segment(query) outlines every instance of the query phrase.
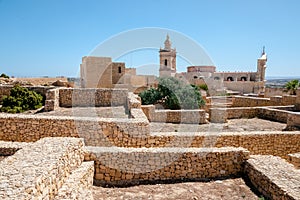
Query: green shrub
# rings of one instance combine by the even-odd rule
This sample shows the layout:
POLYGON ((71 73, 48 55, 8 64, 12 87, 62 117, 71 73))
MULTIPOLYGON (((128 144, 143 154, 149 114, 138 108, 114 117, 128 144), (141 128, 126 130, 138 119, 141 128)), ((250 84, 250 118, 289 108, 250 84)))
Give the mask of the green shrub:
POLYGON ((162 103, 165 108, 172 109, 197 109, 205 104, 197 87, 194 87, 179 80, 173 77, 169 77, 167 78, 161 78, 160 77, 157 90, 152 88, 141 93, 138 95, 141 97, 143 105, 153 104, 158 102, 162 103))
POLYGON ((3 73, 0 75, 1 78, 11 78, 9 76, 3 73))
POLYGON ((289 91, 290 91, 291 96, 292 95, 296 95, 296 91, 300 85, 299 80, 292 80, 288 82, 287 82, 285 86, 285 88, 289 91))
POLYGON ((29 90, 28 89, 17 85, 12 88, 10 92, 10 96, 4 96, 2 99, 2 105, 1 110, 2 112, 15 113, 20 113, 29 110, 34 110, 39 108, 42 107, 43 97, 43 96, 33 91, 29 90))

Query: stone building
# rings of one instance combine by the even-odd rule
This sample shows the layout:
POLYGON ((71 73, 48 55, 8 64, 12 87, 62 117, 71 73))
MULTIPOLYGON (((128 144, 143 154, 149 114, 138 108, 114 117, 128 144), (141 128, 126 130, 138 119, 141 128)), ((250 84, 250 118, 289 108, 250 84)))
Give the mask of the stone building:
MULTIPOLYGON (((205 66, 201 65, 193 66, 188 66, 186 72, 177 72, 176 65, 176 49, 173 47, 168 34, 164 43, 164 47, 159 50, 160 65, 159 72, 159 77, 166 77, 170 76, 185 80, 192 84, 198 85, 207 84, 211 95, 230 90, 243 94, 248 93, 263 94, 265 87, 265 75, 267 56, 264 49, 261 56, 257 61, 257 72, 219 72, 216 70, 216 66, 205 66)), ((132 68, 126 68, 125 63, 121 62, 112 62, 112 59, 108 57, 99 57, 87 56, 82 58, 82 63, 80 67, 81 81, 81 87, 86 88, 112 88, 116 87, 121 88, 127 88, 137 93, 137 92, 155 85, 156 77, 147 75, 136 75, 136 69, 132 68)))

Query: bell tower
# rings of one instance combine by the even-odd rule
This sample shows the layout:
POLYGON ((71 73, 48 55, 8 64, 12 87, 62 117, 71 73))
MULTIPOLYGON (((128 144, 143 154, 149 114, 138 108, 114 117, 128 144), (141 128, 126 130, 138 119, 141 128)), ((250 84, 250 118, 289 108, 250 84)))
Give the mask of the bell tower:
POLYGON ((259 81, 265 81, 265 73, 266 69, 267 55, 265 52, 265 47, 263 47, 263 51, 261 56, 262 57, 258 58, 257 63, 257 76, 256 80, 259 81))
POLYGON ((164 49, 160 48, 159 55, 160 53, 160 64, 159 75, 160 77, 169 76, 175 76, 176 70, 176 49, 172 49, 171 46, 172 45, 169 38, 169 35, 167 35, 164 44, 164 49))

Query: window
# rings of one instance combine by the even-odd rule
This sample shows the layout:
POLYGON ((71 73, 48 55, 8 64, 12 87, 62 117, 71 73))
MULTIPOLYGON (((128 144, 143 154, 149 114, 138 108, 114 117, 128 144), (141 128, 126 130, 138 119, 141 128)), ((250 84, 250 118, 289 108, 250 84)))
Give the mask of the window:
POLYGON ((241 81, 247 81, 247 78, 245 77, 241 77, 241 81))
POLYGON ((228 81, 233 81, 233 78, 232 77, 228 77, 227 80, 228 81))
POLYGON ((122 70, 120 66, 118 68, 118 73, 122 73, 122 70))
POLYGON ((220 77, 214 77, 214 80, 220 80, 220 77))
POLYGON ((168 66, 168 62, 166 58, 164 62, 165 66, 168 66))
POLYGON ((199 77, 195 76, 192 78, 196 79, 199 77))

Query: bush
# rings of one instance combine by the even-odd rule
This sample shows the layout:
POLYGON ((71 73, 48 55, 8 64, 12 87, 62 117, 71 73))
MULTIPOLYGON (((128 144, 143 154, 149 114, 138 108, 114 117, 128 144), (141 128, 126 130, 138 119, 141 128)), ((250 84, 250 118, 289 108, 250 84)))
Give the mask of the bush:
POLYGON ((12 88, 10 92, 10 96, 4 96, 2 99, 2 105, 1 110, 2 112, 15 113, 20 113, 29 110, 34 110, 39 108, 42 107, 43 97, 43 96, 33 91, 28 90, 27 88, 21 87, 17 85, 12 88))
POLYGON ((1 78, 11 78, 9 76, 3 73, 0 75, 1 78))
POLYGON ((205 104, 197 87, 194 87, 179 80, 170 76, 169 78, 161 78, 160 77, 157 90, 152 88, 143 92, 139 94, 142 100, 142 104, 145 105, 158 103, 162 103, 165 108, 172 109, 197 109, 205 104))

